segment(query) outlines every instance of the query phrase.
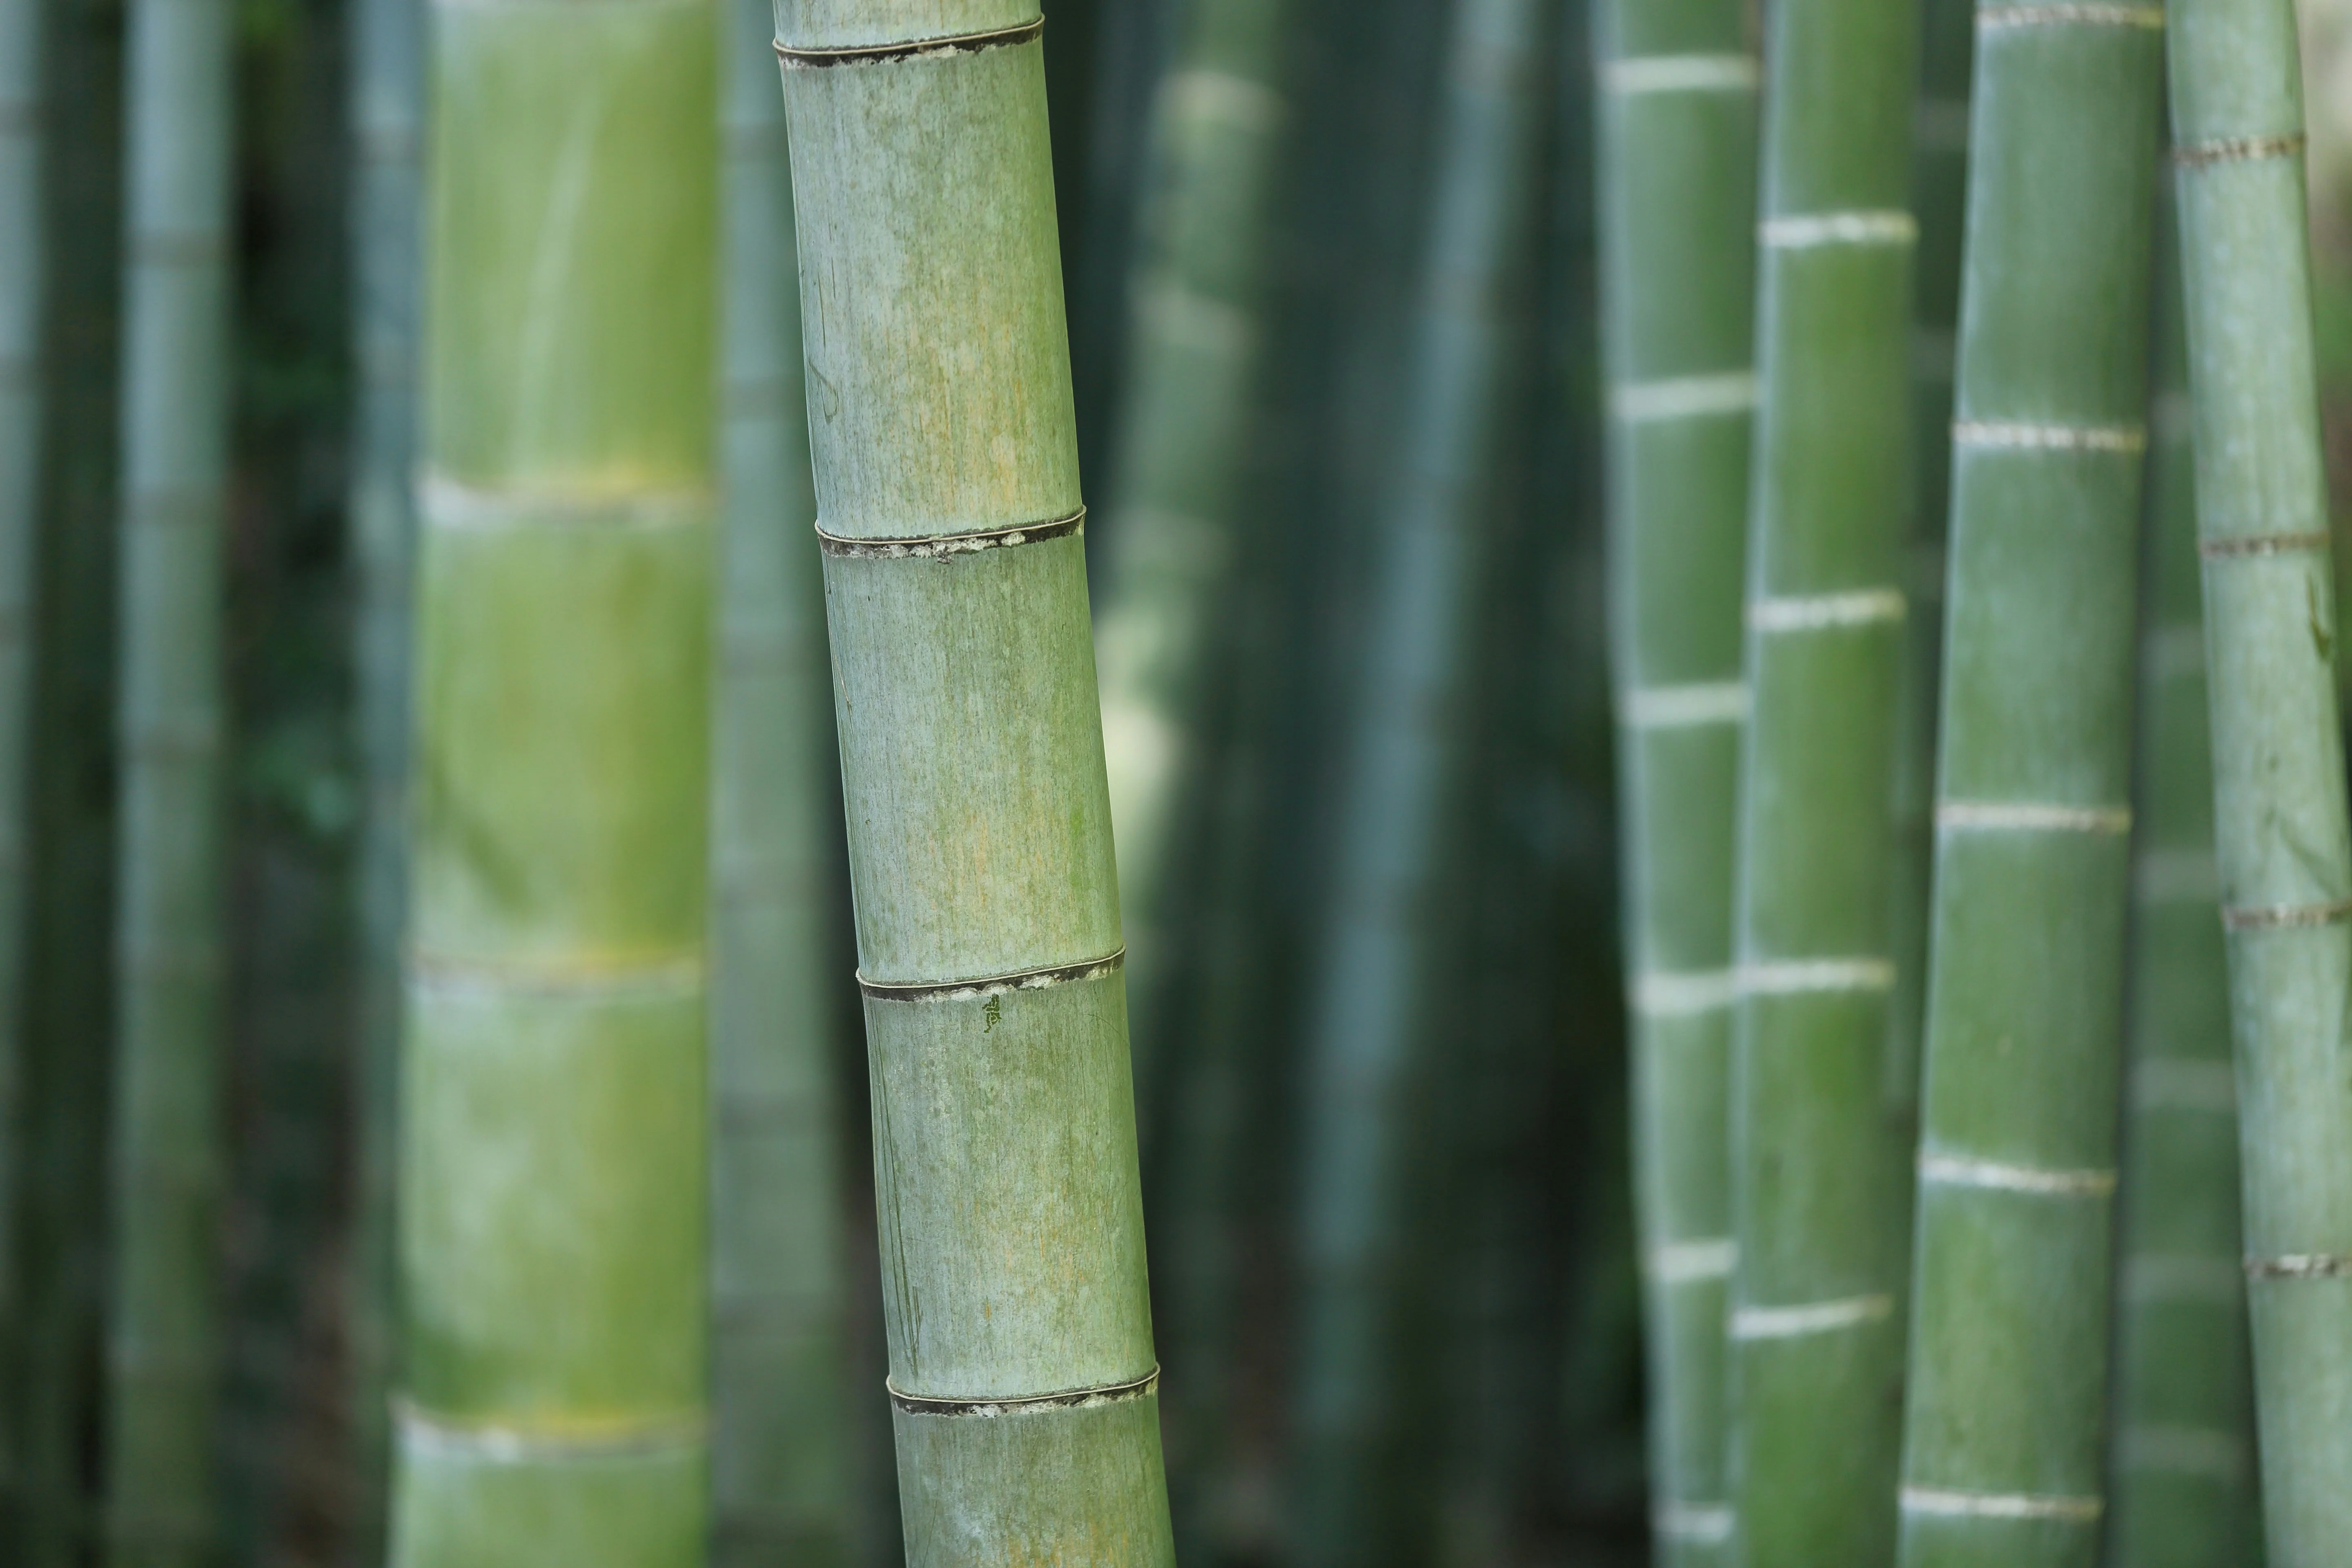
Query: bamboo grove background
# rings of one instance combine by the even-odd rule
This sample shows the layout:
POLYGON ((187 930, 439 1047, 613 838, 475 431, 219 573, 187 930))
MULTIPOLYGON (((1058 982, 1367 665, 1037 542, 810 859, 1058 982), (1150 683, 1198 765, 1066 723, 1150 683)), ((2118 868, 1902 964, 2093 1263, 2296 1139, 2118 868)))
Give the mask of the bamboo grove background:
MULTIPOLYGON (((1044 53, 1087 528, 1122 882, 1164 1448, 1180 1560, 1189 1564, 1632 1564, 1653 1551, 1654 1474, 1698 1539, 1727 1491, 1723 1434, 1647 1430, 1605 611, 1600 61, 1622 47, 1748 52, 1756 19, 1736 5, 1677 4, 1691 37, 1643 40, 1624 0, 1056 0, 1044 53)), ((0 1542, 26 1565, 94 1563, 124 1534, 126 1477, 188 1487, 211 1556, 188 1561, 374 1568, 385 1534, 385 1396, 402 1363, 389 1301, 426 43, 415 0, 0 0, 0 1542), (218 1209, 204 1256, 178 1259, 211 1327, 196 1477, 154 1478, 170 1457, 122 1447, 110 1364, 133 1219, 119 1211, 123 1133, 155 1068, 123 980, 126 935, 169 890, 124 877, 120 847, 156 785, 202 750, 142 741, 123 704, 216 668, 216 1147, 187 1157, 218 1209), (220 263, 218 539, 178 590, 216 569, 217 628, 156 603, 139 448, 186 449, 125 406, 142 299, 126 265, 220 263), (204 85, 152 79, 164 68, 226 72, 228 126, 215 245, 142 245, 141 110, 204 85), (221 33, 204 47, 141 50, 142 27, 221 33), (176 654, 134 634, 163 626, 198 640, 176 654)), ((713 1562, 878 1565, 899 1561, 863 1052, 791 289, 792 204, 766 6, 719 0, 716 455, 730 505, 713 623, 713 1562)), ((2210 888, 2176 872, 2210 837, 2196 593, 2151 549, 2141 631, 2126 1189, 2208 1187, 2234 1163, 2215 1132, 2210 888)), ((2165 1346, 2232 1327, 2209 1283, 2236 1216, 2126 1205, 2115 1417, 2147 1461, 2242 1421, 2242 1383, 2184 1384, 2165 1346)), ((1907 179, 1918 220, 1904 351, 1917 427, 1939 433, 1954 399, 1968 7, 1928 0, 1907 179)), ((2305 17, 2323 424, 2338 517, 2352 508, 2352 9, 2324 3, 2305 17)), ((1930 713, 1948 479, 1936 439, 1919 441, 1913 535, 1880 552, 1916 590, 1896 790, 1898 886, 1925 889, 1930 713)), ((2180 390, 2186 348, 2163 272, 2158 282, 2148 531, 2181 553, 2193 528, 2180 390)), ((2244 1534, 2222 1511, 2172 1514, 2118 1488, 2116 1567, 2189 1551, 2199 1529, 2244 1534)), ((1661 374, 1747 375, 1750 258, 1713 284, 1738 304, 1661 374)))

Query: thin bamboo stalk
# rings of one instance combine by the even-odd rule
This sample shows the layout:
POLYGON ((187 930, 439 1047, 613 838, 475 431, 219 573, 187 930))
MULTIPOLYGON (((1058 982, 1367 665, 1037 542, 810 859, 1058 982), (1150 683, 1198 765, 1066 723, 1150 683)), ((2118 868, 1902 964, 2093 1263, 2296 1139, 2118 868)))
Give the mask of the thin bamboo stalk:
POLYGON ((818 552, 808 531, 815 514, 802 370, 789 167, 768 0, 730 0, 723 18, 725 273, 721 361, 723 510, 712 833, 712 1242, 713 1560, 720 1564, 837 1564, 847 1555, 850 1467, 842 1378, 844 1291, 834 1072, 836 1007, 829 960, 834 778, 818 552))
POLYGON ((2286 0, 2179 0, 2170 7, 2170 94, 2186 300, 2222 919, 2227 931, 2244 1183, 2244 1228, 2269 1562, 2276 1568, 2313 1568, 2339 1560, 2352 1525, 2352 1080, 2341 1070, 2352 1006, 2352 866, 2333 670, 2336 624, 2314 369, 2295 9, 2286 0))
POLYGON ((1738 0, 1615 1, 1600 10, 1601 190, 1607 374, 1612 386, 1610 548, 1624 858, 1636 1203, 1644 1279, 1654 1535, 1659 1562, 1695 1566, 1731 1561, 1725 1326, 1732 1258, 1728 1100, 1734 992, 1731 982, 1733 877, 1741 728, 1746 715, 1741 615, 1752 411, 1758 67, 1738 0))
POLYGON ((1294 1415, 1305 1562, 1362 1564, 1414 1552, 1414 1542, 1388 1525, 1402 1497, 1387 1459, 1405 1421, 1399 1358, 1411 1210, 1410 1155, 1423 1125, 1416 1086, 1444 994, 1444 904, 1471 740, 1465 721, 1475 669, 1496 430, 1519 342, 1503 308, 1532 228, 1539 102, 1536 77, 1552 11, 1540 0, 1456 0, 1451 16, 1402 437, 1368 607, 1370 636, 1357 689, 1326 915, 1305 1043, 1300 1259, 1300 1361, 1294 1415))
POLYGON ((872 1084, 875 1156, 903 1523, 908 1563, 1172 1562, 1144 1260, 1116 879, 1086 596, 1083 528, 1044 91, 1042 22, 1033 0, 922 0, 883 17, 848 0, 789 0, 778 16, 795 192, 813 444, 872 1084))
POLYGON ((2162 14, 2156 6, 1984 6, 1979 8, 1953 452, 1952 538, 1937 815, 1937 858, 1902 1509, 1905 1564, 2090 1564, 2097 1550, 2108 1349, 2116 1135, 2128 882, 2136 572, 2145 431, 2151 209, 2160 92, 2162 14))
POLYGON ((398 1198, 406 1341, 392 1532, 394 1563, 416 1568, 537 1563, 660 1568, 700 1563, 706 1549, 707 1082, 703 1052, 718 264, 717 30, 709 0, 500 0, 442 5, 435 14, 416 628, 414 837, 398 1198))
POLYGON ((1918 18, 1912 0, 1788 0, 1769 16, 1758 319, 1760 401, 1753 462, 1747 613, 1750 723, 1742 784, 1736 948, 1740 992, 1732 1089, 1735 1268, 1730 1325, 1738 1552, 1750 1568, 1884 1563, 1893 1555, 1905 1217, 1886 1195, 1900 1192, 1908 1139, 1885 1094, 1890 1050, 1892 816, 1903 625, 1913 219, 1906 207, 1918 18))
POLYGON ((217 1517, 212 1458, 220 1352, 215 1235, 223 1160, 219 1074, 221 987, 222 531, 228 428, 226 241, 231 194, 230 13, 225 0, 143 0, 131 8, 128 70, 130 135, 125 254, 120 654, 121 839, 115 941, 118 993, 113 1132, 113 1258, 109 1345, 107 1551, 110 1562, 131 1564, 200 1563, 214 1551, 217 1517))
POLYGON ((2107 1458, 2110 1517, 2104 1551, 2108 1568, 2231 1568, 2249 1560, 2252 1515, 2252 1409, 2239 1208, 2239 1179, 2226 958, 2213 855, 2213 796, 2202 619, 2197 574, 2194 467, 2177 237, 2159 191, 2153 412, 2143 553, 2134 852, 2135 902, 2129 934, 2125 1128, 2113 1436, 2107 1458))

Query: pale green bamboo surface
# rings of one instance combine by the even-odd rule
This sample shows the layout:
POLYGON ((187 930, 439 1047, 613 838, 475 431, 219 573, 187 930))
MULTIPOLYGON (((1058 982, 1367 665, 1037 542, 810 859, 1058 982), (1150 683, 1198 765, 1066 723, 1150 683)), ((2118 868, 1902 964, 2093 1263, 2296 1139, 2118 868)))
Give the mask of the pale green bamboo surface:
POLYGON ((348 1300, 356 1509, 346 1561, 355 1568, 374 1568, 383 1561, 395 1332, 394 1195, 401 993, 400 952, 404 919, 409 708, 408 662, 415 524, 410 486, 415 456, 421 242, 423 16, 421 0, 353 0, 349 13, 352 287, 356 400, 349 510, 355 577, 355 730, 365 789, 359 858, 359 1040, 356 1076, 357 1185, 348 1300))
POLYGON ((1606 348, 1611 391, 1611 574, 1625 865, 1636 1204, 1645 1294, 1653 1531, 1658 1562, 1693 1568, 1733 1561, 1725 1330, 1732 1260, 1728 1088, 1734 1003, 1731 925, 1740 735, 1748 703, 1742 675, 1742 597, 1751 418, 1758 76, 1742 5, 1724 0, 1617 1, 1600 11, 1601 210, 1606 348))
POLYGON ((1953 447, 1952 534, 1937 816, 1937 843, 1904 1464, 1902 1552, 1906 1568, 2089 1568, 2099 1544, 2128 867, 2137 542, 2144 455, 2151 216, 2163 53, 2159 8, 2025 5, 1979 7, 1953 447))
POLYGON ((2135 793, 2134 903, 2129 945, 2122 1205, 2105 1562, 2109 1568, 2235 1568, 2252 1559, 2252 1408, 2239 1213, 2239 1170, 2225 944, 2219 913, 2202 616, 2199 598, 2193 454, 2176 237, 2159 190, 2154 380, 2143 567, 2135 793))
POLYGON ((1901 1190, 1909 1147, 1903 1116, 1889 1102, 1893 806, 1903 634, 1913 219, 1907 208, 1918 24, 1914 0, 1787 0, 1768 18, 1758 310, 1759 411, 1753 459, 1747 610, 1750 725, 1742 780, 1736 949, 1740 989, 1732 1087, 1735 1265, 1730 1326, 1738 1550, 1748 1568, 1864 1568, 1893 1557, 1906 1218, 1887 1198, 1901 1190))
POLYGON ((1145 216, 1145 252, 1135 272, 1120 422, 1112 454, 1106 593, 1097 639, 1123 921, 1129 942, 1138 1076, 1148 1101, 1165 1046, 1182 1037, 1173 1016, 1199 959, 1181 951, 1201 879, 1195 869, 1214 789, 1213 731, 1234 671, 1230 600, 1249 478, 1261 342, 1260 296, 1273 227, 1272 199, 1290 126, 1282 78, 1289 5, 1283 0, 1201 0, 1186 8, 1176 63, 1157 89, 1152 199, 1145 216))
POLYGON ((880 21, 855 0, 786 0, 778 18, 795 191, 811 426, 871 1072, 877 1201, 903 1522, 909 1564, 1086 1562, 1172 1564, 1143 1247, 1117 888, 1085 580, 1083 525, 1034 0, 921 0, 880 21))
POLYGON ((217 1550, 214 1414, 221 1369, 215 1231, 223 1160, 219 1075, 221 983, 222 516, 228 429, 226 246, 231 195, 230 14, 225 0, 142 0, 131 9, 119 595, 121 815, 114 948, 117 995, 111 1163, 114 1174, 108 1355, 106 1554, 121 1565, 200 1564, 217 1550))
POLYGON ((392 1561, 416 1568, 686 1568, 706 1554, 706 1086, 704 998, 716 364, 718 37, 707 0, 494 0, 444 4, 435 13, 415 667, 415 810, 398 1201, 405 1328, 392 1561))
POLYGON ((1412 1553, 1396 1522, 1396 1458, 1409 1422, 1400 1373, 1412 1151, 1432 1124, 1420 1086, 1448 988, 1442 910, 1450 908, 1472 745, 1468 724, 1481 623, 1475 592, 1486 564, 1496 437, 1518 342, 1506 309, 1537 203, 1538 68, 1552 14, 1543 0, 1454 0, 1444 63, 1401 430, 1384 513, 1367 532, 1377 560, 1369 582, 1364 654, 1356 679, 1330 881, 1307 1001, 1299 1211, 1298 1364, 1292 1398, 1297 1522, 1303 1562, 1355 1567, 1412 1553))
POLYGON ((2352 1082, 2342 1070, 2352 1000, 2352 850, 2348 850, 2343 746, 2334 681, 2336 628, 2314 367, 2295 12, 2287 0, 2179 0, 2170 7, 2170 97, 2187 312, 2221 907, 2228 944, 2243 1169, 2244 1226, 2268 1556, 2273 1568, 2315 1568, 2340 1562, 2352 1531, 2352 1082))
POLYGON ((833 838, 839 833, 798 313, 788 160, 768 0, 729 0, 723 17, 725 283, 721 340, 723 509, 712 831, 712 1557, 720 1567, 844 1563, 848 1544, 851 1443, 844 1404, 844 1289, 834 1075, 837 973, 832 963, 833 838))

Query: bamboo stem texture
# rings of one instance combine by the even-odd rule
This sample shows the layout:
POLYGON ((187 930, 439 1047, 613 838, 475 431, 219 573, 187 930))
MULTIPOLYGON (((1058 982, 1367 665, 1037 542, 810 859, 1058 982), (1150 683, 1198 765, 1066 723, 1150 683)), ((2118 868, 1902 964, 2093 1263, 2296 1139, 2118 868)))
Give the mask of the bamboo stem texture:
POLYGON ((2352 852, 2347 841, 2343 744, 2334 679, 2336 626, 2314 362, 2295 8, 2286 0, 2179 0, 2170 6, 2170 97, 2186 300, 2222 920, 2228 942, 2243 1171, 2244 1227, 2268 1551, 2273 1568, 2315 1568, 2339 1561, 2352 1531, 2352 1080, 2342 1071, 2352 1013, 2352 852))
POLYGON ((793 168, 811 428, 868 1043, 885 1301, 907 1560, 912 1566, 1013 1562, 1172 1564, 1146 1277, 1117 886, 1085 581, 1084 537, 1045 100, 1041 21, 1034 0, 918 0, 884 16, 853 0, 785 0, 778 26, 793 168))

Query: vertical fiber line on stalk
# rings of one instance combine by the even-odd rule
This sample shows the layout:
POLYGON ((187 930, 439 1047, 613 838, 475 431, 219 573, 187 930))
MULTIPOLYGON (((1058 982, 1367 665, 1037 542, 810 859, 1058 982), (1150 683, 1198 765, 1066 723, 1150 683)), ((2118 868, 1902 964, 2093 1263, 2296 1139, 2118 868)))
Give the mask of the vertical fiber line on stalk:
POLYGON ((1919 1163, 1901 1561, 1914 1568, 1969 1563, 2090 1568, 2099 1542, 2129 847, 2132 676, 2146 398, 2151 210, 2160 90, 2162 13, 2153 5, 1979 5, 1952 459, 1951 548, 1938 777, 1932 958, 1919 1163))
POLYGON ((712 828, 712 1559, 722 1568, 788 1562, 830 1568, 848 1553, 851 1459, 842 1373, 845 1309, 835 1081, 835 986, 831 921, 835 776, 800 337, 789 163, 768 0, 726 0, 720 25, 725 211, 720 364, 722 521, 719 587, 712 828))
POLYGON ((1738 1550, 1749 1568, 1863 1568, 1893 1556, 1906 1218, 1887 1198, 1901 1190, 1907 1130, 1885 1094, 1891 1038, 1892 817, 1904 623, 1914 222, 1907 206, 1919 23, 1914 0, 1787 0, 1769 15, 1757 327, 1759 406, 1753 450, 1745 661, 1752 707, 1741 786, 1736 946, 1740 989, 1732 1073, 1734 1267, 1730 1326, 1738 1550))
POLYGON ((226 0, 140 0, 131 10, 122 381, 118 728, 121 816, 114 952, 117 990, 105 1553, 113 1563, 199 1563, 218 1548, 214 1461, 221 1347, 215 1230, 223 1163, 219 1055, 222 990, 223 540, 228 418, 226 257, 231 198, 231 35, 226 0))
POLYGON ((2329 552, 2313 345, 2296 13, 2289 0, 2175 0, 2170 8, 2170 97, 2188 331, 2221 900, 2228 949, 2243 1174, 2244 1227, 2268 1558, 2273 1568, 2315 1568, 2340 1561, 2352 1528, 2352 1082, 2343 1071, 2352 992, 2352 830, 2347 830, 2342 731, 2334 680, 2337 621, 2329 552))
POLYGON ((1407 1191, 1419 1081, 1445 986, 1441 906, 1459 881, 1450 862, 1468 737, 1462 732, 1477 647, 1475 594, 1484 567, 1495 431, 1514 350, 1500 310, 1536 206, 1537 67, 1553 8, 1540 0, 1455 0, 1401 449, 1372 584, 1368 658, 1357 690, 1323 944, 1309 1004, 1301 1206, 1301 1363, 1296 1409, 1301 1538, 1310 1563, 1369 1564, 1381 1550, 1411 1555, 1413 1544, 1387 1525, 1410 1491, 1383 1463, 1402 1435, 1396 1364, 1407 1191))
POLYGON ((2152 411, 2142 567, 2135 799, 2134 893, 2127 963, 2122 1203, 2105 1560, 2110 1568, 2235 1568, 2252 1549, 2253 1512, 2252 1408, 2239 1207, 2240 1182, 2225 942, 2219 910, 2204 637, 2197 574, 2195 474, 2177 235, 2167 176, 2158 189, 2152 411))
POLYGON ((707 1551, 705 955, 716 410, 718 42, 712 0, 446 0, 433 15, 428 264, 418 523, 414 822, 397 1205, 405 1337, 392 1531, 394 1564, 562 1563, 580 1568, 687 1568, 707 1551))
POLYGON ((1733 1263, 1728 1096, 1736 990, 1731 974, 1734 857, 1741 733, 1748 710, 1741 658, 1749 447, 1757 386, 1753 372, 1758 64, 1748 43, 1744 6, 1717 0, 1658 5, 1613 0, 1598 12, 1603 278, 1610 401, 1612 610, 1622 795, 1637 1213, 1645 1295, 1654 1533, 1659 1562, 1692 1567, 1730 1563, 1734 1534, 1726 1382, 1727 1302, 1733 1263))

